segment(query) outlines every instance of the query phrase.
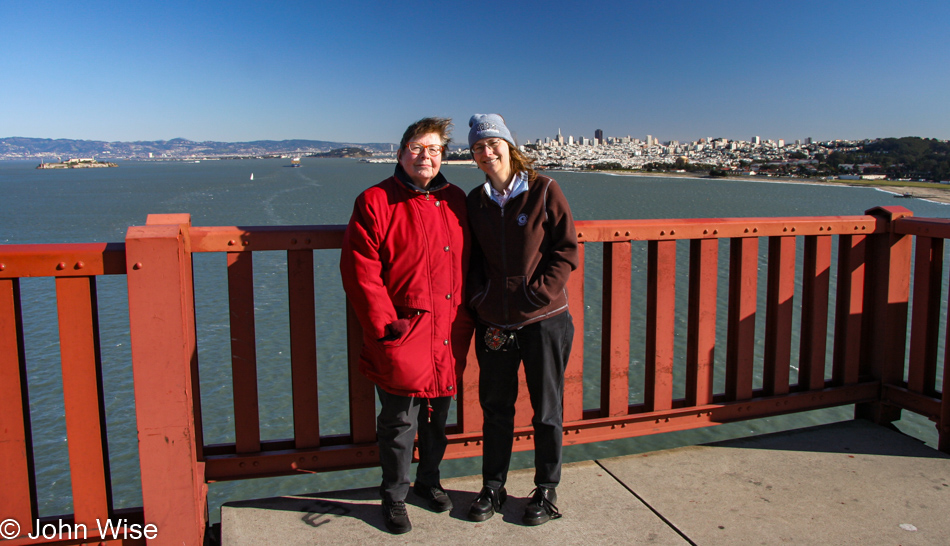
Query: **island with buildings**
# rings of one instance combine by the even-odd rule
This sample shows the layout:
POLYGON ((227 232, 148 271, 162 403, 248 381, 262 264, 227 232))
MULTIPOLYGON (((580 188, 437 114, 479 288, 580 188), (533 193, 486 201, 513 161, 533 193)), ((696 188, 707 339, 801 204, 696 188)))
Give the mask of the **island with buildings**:
POLYGON ((87 168, 100 168, 117 167, 118 165, 113 162, 100 162, 93 158, 73 158, 66 161, 50 163, 43 162, 36 167, 38 169, 64 169, 87 168))

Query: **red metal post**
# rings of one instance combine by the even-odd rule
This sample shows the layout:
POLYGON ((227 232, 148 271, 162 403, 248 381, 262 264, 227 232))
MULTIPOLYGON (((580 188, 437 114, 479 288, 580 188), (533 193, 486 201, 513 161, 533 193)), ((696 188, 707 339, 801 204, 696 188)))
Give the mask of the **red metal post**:
MULTIPOLYGON (((676 240, 669 241, 651 241, 648 245, 648 260, 646 344, 644 388, 645 398, 644 402, 648 411, 658 411, 672 409, 674 344, 675 336, 675 287, 676 265, 676 240)), ((629 323, 629 297, 628 293, 627 319, 629 323)), ((629 331, 625 343, 629 346, 629 331)))
POLYGON ((231 350, 235 440, 236 453, 253 453, 261 450, 260 434, 259 403, 257 376, 256 341, 254 313, 253 276, 253 253, 245 252, 227 252, 227 262, 231 350))
POLYGON ((690 241, 689 302, 688 316, 687 349, 686 400, 689 406, 707 405, 711 403, 713 398, 713 381, 716 321, 717 317, 718 245, 718 239, 703 239, 690 241))
POLYGON ((200 450, 201 444, 195 400, 197 369, 192 265, 188 237, 188 215, 150 216, 146 226, 128 228, 126 240, 130 327, 142 487, 145 521, 156 525, 160 532, 158 543, 202 545, 208 519, 204 467, 200 450))
POLYGON ((628 241, 618 243, 604 243, 603 268, 604 275, 603 282, 601 371, 601 417, 628 414, 629 398, 629 379, 630 357, 629 353, 631 281, 631 245, 628 241))
POLYGON ((731 401, 748 399, 752 397, 752 391, 755 323, 757 292, 758 238, 732 238, 730 248, 729 299, 726 359, 726 397, 731 401))
MULTIPOLYGON (((584 289, 585 255, 585 244, 581 242, 578 246, 579 267, 571 273, 567 286, 570 313, 573 321, 574 331, 571 353, 565 373, 564 400, 564 422, 581 420, 583 416, 583 402, 584 386, 583 382, 584 368, 584 312, 585 308, 584 289)), ((527 398, 527 390, 524 386, 523 366, 519 378, 522 386, 519 398, 519 403, 528 402, 527 406, 529 410, 526 415, 530 416, 530 404, 527 398)), ((516 427, 518 422, 516 418, 516 427)))
POLYGON ((111 477, 109 464, 105 409, 103 393, 96 298, 95 277, 65 277, 56 279, 56 288, 61 350, 63 389, 75 523, 95 527, 97 522, 107 519, 111 515, 112 507, 111 477))
MULTIPOLYGON (((863 328, 866 344, 862 350, 862 361, 868 362, 868 373, 884 385, 902 385, 908 311, 912 240, 911 236, 896 233, 893 228, 895 220, 913 215, 910 211, 902 207, 877 207, 866 212, 888 223, 887 232, 870 236, 871 246, 868 258, 869 264, 868 287, 866 291, 866 311, 863 328)), ((885 403, 860 404, 856 408, 856 416, 882 424, 900 419, 900 407, 885 403)))
POLYGON ((807 236, 805 240, 805 247, 803 265, 803 288, 801 338, 798 386, 806 390, 819 390, 824 388, 825 374, 825 358, 827 341, 829 293, 831 258, 831 236, 807 236))
POLYGON ((911 335, 908 368, 908 387, 911 391, 931 395, 936 393, 936 379, 940 318, 940 308, 943 262, 944 240, 918 235, 916 243, 911 335))
POLYGON ((769 237, 767 285, 766 327, 764 344, 763 388, 766 395, 772 396, 789 393, 791 343, 795 274, 795 237, 769 237))
POLYGON ((862 319, 864 311, 865 262, 866 235, 848 235, 839 237, 836 309, 834 341, 833 373, 832 381, 835 386, 858 383, 860 368, 860 354, 862 342, 862 319))
POLYGON ((19 292, 19 279, 0 279, 0 372, 0 474, 4 482, 0 490, 0 515, 19 522, 21 534, 32 534, 37 511, 29 405, 19 292))
POLYGON ((314 271, 312 250, 289 250, 287 254, 288 264, 288 288, 290 323, 290 341, 295 441, 295 448, 316 447, 320 445, 318 401, 317 355, 316 340, 314 271))
POLYGON ((347 298, 346 305, 348 370, 350 430, 353 443, 368 443, 376 441, 375 387, 373 383, 359 372, 359 363, 362 346, 362 328, 350 303, 347 298))

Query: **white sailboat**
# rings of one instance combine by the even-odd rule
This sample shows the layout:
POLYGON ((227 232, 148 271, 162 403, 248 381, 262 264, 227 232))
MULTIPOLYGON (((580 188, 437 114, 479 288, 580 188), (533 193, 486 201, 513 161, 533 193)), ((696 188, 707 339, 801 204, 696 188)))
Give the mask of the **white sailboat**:
POLYGON ((252 172, 250 175, 250 180, 253 181, 254 179, 254 175, 252 172))

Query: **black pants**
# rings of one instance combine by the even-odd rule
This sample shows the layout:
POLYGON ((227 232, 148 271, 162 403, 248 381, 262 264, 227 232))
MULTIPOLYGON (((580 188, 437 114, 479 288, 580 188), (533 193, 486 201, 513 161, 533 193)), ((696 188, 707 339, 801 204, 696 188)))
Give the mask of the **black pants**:
POLYGON ((388 393, 377 386, 377 391, 382 406, 377 419, 377 435, 383 476, 380 491, 381 498, 387 502, 404 501, 408 493, 410 468, 417 429, 419 434, 419 462, 415 481, 431 486, 440 485, 439 466, 443 458, 447 444, 445 429, 451 397, 447 396, 428 399, 402 396, 388 393))
POLYGON ((479 365, 479 396, 484 418, 483 469, 483 485, 498 489, 506 483, 513 445, 515 405, 518 394, 518 367, 524 362, 526 381, 534 414, 533 419, 535 454, 535 485, 555 488, 560 481, 562 457, 564 375, 573 340, 574 328, 570 314, 565 312, 548 319, 528 325, 515 332, 515 340, 506 345, 506 350, 492 350, 487 347, 484 338, 487 327, 480 324, 476 332, 476 353, 479 365))

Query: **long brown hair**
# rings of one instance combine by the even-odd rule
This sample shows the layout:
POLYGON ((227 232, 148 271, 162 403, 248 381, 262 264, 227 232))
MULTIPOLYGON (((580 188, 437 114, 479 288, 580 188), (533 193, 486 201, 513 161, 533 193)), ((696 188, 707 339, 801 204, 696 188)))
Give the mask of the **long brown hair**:
POLYGON ((535 160, 524 155, 517 147, 511 146, 509 142, 509 151, 510 165, 513 173, 518 173, 523 171, 527 173, 527 177, 530 182, 537 178, 538 174, 533 167, 535 160))

